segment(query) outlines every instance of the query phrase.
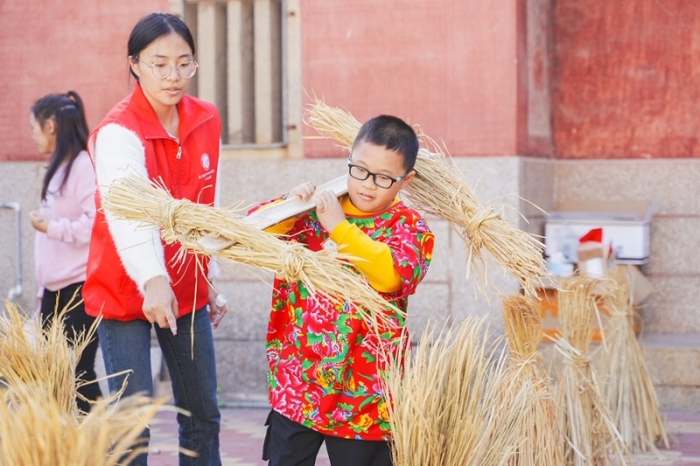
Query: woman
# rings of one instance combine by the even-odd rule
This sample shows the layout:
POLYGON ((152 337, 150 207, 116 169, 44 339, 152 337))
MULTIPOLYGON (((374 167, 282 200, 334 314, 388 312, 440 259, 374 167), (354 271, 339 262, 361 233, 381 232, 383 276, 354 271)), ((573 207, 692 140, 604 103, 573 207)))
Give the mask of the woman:
MULTIPOLYGON (((50 155, 48 167, 42 185, 40 210, 30 212, 31 225, 37 230, 35 245, 35 267, 37 281, 39 285, 40 309, 43 326, 48 327, 57 315, 63 317, 65 335, 71 340, 91 327, 95 318, 87 315, 82 298, 82 288, 85 280, 90 234, 95 215, 95 204, 94 200, 95 180, 94 170, 86 149, 88 130, 82 100, 76 92, 70 91, 65 94, 49 94, 36 101, 31 107, 30 122, 33 138, 40 152, 50 155)), ((83 381, 94 381, 96 377, 94 366, 98 344, 96 336, 87 344, 76 366, 76 376, 83 381)), ((90 411, 90 403, 102 395, 97 381, 78 387, 77 406, 83 412, 90 411)))
MULTIPOLYGON (((150 362, 151 328, 155 332, 171 377, 175 405, 191 414, 178 414, 180 448, 195 452, 196 458, 180 453, 180 464, 220 465, 219 448, 220 415, 216 395, 217 382, 212 331, 226 311, 226 305, 217 305, 207 258, 187 254, 181 257, 179 244, 163 244, 157 229, 116 218, 98 208, 90 250, 84 296, 88 314, 104 316, 98 330, 107 374, 131 370, 127 376, 110 377, 110 391, 120 389, 126 377, 125 396, 140 392, 153 393, 150 362)), ((111 110, 90 136, 89 149, 94 161, 100 198, 112 183, 122 177, 139 174, 163 184, 173 196, 212 205, 215 199, 219 154, 220 118, 214 105, 185 94, 196 67, 194 41, 185 23, 174 14, 152 13, 140 19, 131 32, 128 42, 128 64, 135 81, 133 92, 111 110)), ((132 464, 147 464, 145 453, 132 464)))

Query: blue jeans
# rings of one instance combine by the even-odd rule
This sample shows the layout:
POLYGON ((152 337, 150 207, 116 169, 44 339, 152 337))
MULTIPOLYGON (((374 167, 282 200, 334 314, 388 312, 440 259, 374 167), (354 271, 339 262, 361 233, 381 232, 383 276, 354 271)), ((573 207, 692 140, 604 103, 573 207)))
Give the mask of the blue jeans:
MULTIPOLYGON (((153 395, 153 383, 150 358, 151 330, 153 326, 171 378, 175 406, 190 412, 191 416, 177 413, 180 447, 197 452, 196 458, 179 453, 179 465, 216 466, 221 464, 219 448, 220 414, 216 394, 217 384, 215 358, 212 330, 205 307, 194 312, 194 327, 192 328, 193 313, 177 319, 178 334, 174 337, 169 329, 162 329, 144 320, 127 321, 103 320, 98 328, 99 338, 107 375, 129 369, 134 372, 125 375, 108 378, 110 392, 118 391, 126 377, 127 385, 123 397, 140 392, 149 396, 153 395), (194 332, 194 347, 190 336, 194 332)), ((147 465, 147 454, 142 454, 131 465, 147 465)), ((149 433, 147 429, 144 433, 147 444, 149 433)))

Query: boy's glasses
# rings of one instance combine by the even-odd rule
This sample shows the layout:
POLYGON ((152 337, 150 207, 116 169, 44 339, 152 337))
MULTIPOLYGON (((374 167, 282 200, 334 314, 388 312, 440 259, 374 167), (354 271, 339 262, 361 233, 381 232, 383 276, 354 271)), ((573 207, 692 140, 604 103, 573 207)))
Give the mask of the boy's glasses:
POLYGON ((199 64, 195 61, 190 61, 175 65, 157 62, 153 63, 149 63, 139 58, 142 63, 151 68, 153 75, 158 79, 164 79, 169 77, 175 69, 180 78, 189 78, 193 77, 197 70, 199 64))
POLYGON ((352 178, 359 180, 366 180, 371 176, 375 185, 380 188, 387 189, 391 188, 393 184, 401 180, 407 176, 410 171, 400 176, 395 178, 382 174, 373 173, 362 167, 351 163, 351 160, 348 160, 349 174, 352 178))

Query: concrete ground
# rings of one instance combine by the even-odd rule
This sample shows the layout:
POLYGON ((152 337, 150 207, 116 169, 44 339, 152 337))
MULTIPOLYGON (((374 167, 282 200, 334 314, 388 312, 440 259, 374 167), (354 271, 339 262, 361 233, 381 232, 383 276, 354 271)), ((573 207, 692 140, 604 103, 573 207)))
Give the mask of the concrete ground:
MULTIPOLYGON (((264 466, 268 464, 260 458, 265 431, 264 422, 269 411, 264 408, 251 408, 227 407, 222 410, 222 430, 220 440, 223 466, 264 466)), ((677 466, 700 465, 700 413, 672 411, 664 413, 666 418, 666 428, 671 444, 669 450, 661 450, 659 457, 649 454, 635 455, 630 463, 636 466, 677 466)), ((152 432, 151 453, 149 457, 149 466, 177 466, 177 427, 173 412, 162 412, 156 416, 152 432)), ((329 466, 330 464, 323 448, 317 461, 317 466, 329 466)))

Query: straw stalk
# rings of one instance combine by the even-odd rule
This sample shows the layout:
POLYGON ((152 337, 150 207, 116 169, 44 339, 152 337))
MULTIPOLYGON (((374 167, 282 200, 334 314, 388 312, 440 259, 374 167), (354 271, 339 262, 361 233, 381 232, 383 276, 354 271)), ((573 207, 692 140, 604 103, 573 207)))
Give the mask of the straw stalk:
POLYGON ((522 383, 523 387, 529 387, 542 392, 541 396, 534 395, 534 401, 519 428, 523 441, 509 464, 516 466, 562 465, 563 461, 564 438, 557 422, 558 416, 552 393, 552 383, 542 363, 542 354, 537 350, 543 335, 541 317, 536 299, 517 294, 505 298, 503 304, 503 312, 509 350, 509 363, 508 368, 513 374, 517 383, 522 383))
MULTIPOLYGON (((535 237, 509 224, 499 212, 482 204, 468 185, 463 181, 464 177, 452 159, 448 156, 427 136, 418 131, 423 144, 419 152, 415 167, 417 175, 406 187, 406 194, 413 207, 447 220, 463 241, 467 249, 467 261, 469 266, 474 266, 483 279, 487 279, 486 262, 482 254, 482 249, 488 251, 503 270, 512 272, 528 295, 536 296, 536 289, 549 275, 543 256, 544 244, 535 237)), ((306 110, 306 123, 314 128, 324 137, 333 139, 346 149, 350 150, 361 125, 352 115, 338 108, 331 107, 318 100, 306 110)))
POLYGON ((603 397, 588 352, 588 348, 592 335, 592 324, 596 303, 593 291, 600 281, 584 276, 575 276, 564 281, 558 294, 559 304, 559 313, 562 335, 555 343, 555 348, 563 360, 561 372, 556 388, 557 405, 561 407, 560 416, 560 426, 567 440, 565 459, 567 465, 583 466, 592 465, 625 464, 626 449, 603 397))
POLYGON ((186 254, 197 254, 212 255, 212 251, 206 248, 202 239, 214 235, 229 245, 215 252, 217 256, 238 264, 252 265, 264 270, 273 272, 291 282, 300 281, 313 293, 318 293, 334 301, 343 301, 352 296, 352 303, 370 328, 377 329, 393 325, 392 315, 402 314, 400 310, 389 303, 367 283, 363 277, 346 266, 344 254, 326 250, 313 252, 300 243, 285 241, 270 233, 265 232, 245 221, 245 216, 232 209, 217 208, 183 199, 174 199, 166 189, 143 177, 131 175, 111 185, 104 199, 104 207, 117 217, 141 222, 161 228, 161 236, 166 243, 180 242, 182 258, 186 254))
POLYGON ((469 317, 454 327, 445 329, 434 338, 432 329, 425 330, 416 347, 409 349, 390 365, 384 378, 389 405, 389 418, 392 425, 394 465, 399 466, 445 466, 510 465, 510 459, 522 441, 520 426, 532 405, 542 394, 540 387, 521 385, 506 367, 504 353, 494 357, 500 339, 489 343, 483 319, 469 317))
POLYGON ((115 399, 110 397, 98 400, 92 404, 90 413, 79 412, 75 406, 76 388, 75 364, 88 341, 94 335, 95 327, 77 336, 75 340, 68 341, 63 332, 63 316, 67 309, 62 310, 46 331, 38 319, 28 318, 10 301, 5 301, 6 312, 0 315, 0 441, 0 464, 30 466, 101 466, 126 465, 143 450, 135 447, 149 421, 163 405, 165 400, 156 400, 143 396, 126 397, 115 403, 115 399))
POLYGON ((607 345, 601 352, 601 372, 604 382, 604 394, 613 418, 624 442, 633 453, 650 451, 659 455, 656 445, 660 443, 669 448, 669 442, 659 408, 659 404, 654 386, 648 371, 641 347, 634 330, 634 320, 637 316, 624 267, 615 267, 610 274, 612 289, 605 301, 610 314, 605 331, 607 345))

